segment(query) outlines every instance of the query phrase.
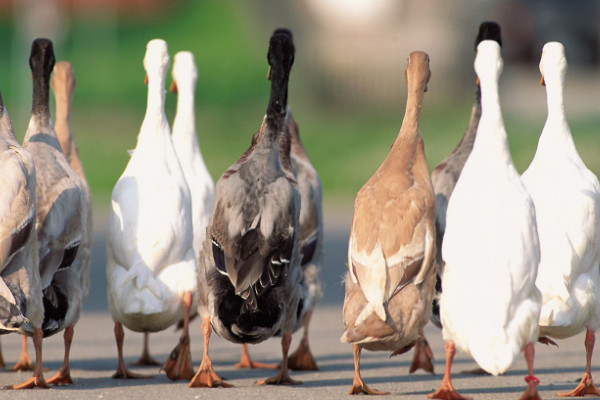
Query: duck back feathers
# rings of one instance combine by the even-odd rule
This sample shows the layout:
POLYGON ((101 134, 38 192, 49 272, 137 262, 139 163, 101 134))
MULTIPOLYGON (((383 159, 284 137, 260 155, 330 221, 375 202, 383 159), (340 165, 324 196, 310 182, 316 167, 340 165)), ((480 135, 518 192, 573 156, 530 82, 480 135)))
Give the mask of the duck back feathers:
POLYGON ((43 318, 42 298, 38 266, 37 236, 35 228, 36 195, 35 180, 35 166, 31 154, 20 146, 15 137, 10 118, 0 95, 0 164, 4 173, 0 177, 0 249, 0 331, 5 333, 13 331, 29 334, 33 333, 33 326, 41 326, 43 318))

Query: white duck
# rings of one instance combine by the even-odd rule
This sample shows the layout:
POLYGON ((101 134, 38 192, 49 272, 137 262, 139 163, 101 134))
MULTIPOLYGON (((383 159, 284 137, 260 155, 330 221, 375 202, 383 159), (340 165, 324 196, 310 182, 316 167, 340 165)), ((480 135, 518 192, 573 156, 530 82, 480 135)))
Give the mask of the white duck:
POLYGON ((56 99, 56 107, 55 130, 62 149, 71 167, 81 180, 85 191, 86 216, 83 220, 82 240, 72 265, 68 270, 58 272, 54 278, 56 282, 71 287, 77 300, 69 302, 73 310, 72 320, 67 322, 64 335, 65 349, 65 355, 63 364, 57 374, 48 380, 49 383, 66 384, 73 383, 70 376, 69 359, 70 346, 73 335, 73 325, 78 320, 82 305, 87 297, 90 285, 90 267, 92 244, 92 203, 91 194, 80 158, 77 146, 75 142, 70 120, 72 99, 76 84, 73 68, 69 61, 59 61, 54 67, 54 72, 50 83, 56 99))
POLYGON ((535 284, 540 255, 534 205, 512 162, 501 112, 498 93, 498 81, 503 65, 497 41, 485 40, 478 45, 475 68, 481 87, 482 112, 473 149, 465 164, 448 205, 442 255, 446 265, 442 279, 443 290, 440 301, 441 319, 446 347, 446 371, 440 387, 430 398, 461 398, 451 385, 450 373, 455 346, 469 354, 486 371, 495 375, 503 373, 511 366, 517 354, 524 350, 529 372, 527 388, 523 398, 537 398, 537 380, 533 375, 533 344, 538 338, 538 317, 542 298, 535 284))
MULTIPOLYGON (((32 154, 36 167, 36 198, 37 202, 36 225, 38 241, 39 267, 44 307, 44 319, 41 330, 34 331, 34 344, 36 348, 36 366, 32 378, 15 388, 47 387, 42 371, 41 354, 41 340, 36 344, 36 336, 42 334, 46 337, 65 329, 65 354, 68 354, 73 332, 73 326, 77 321, 82 302, 81 277, 81 265, 75 262, 83 236, 83 221, 86 215, 85 190, 81 180, 70 166, 61 148, 49 114, 49 80, 55 61, 52 43, 49 39, 36 39, 32 44, 30 62, 33 79, 33 96, 32 117, 24 139, 24 147, 32 154)), ((48 383, 68 383, 70 379, 67 369, 62 369, 48 383)))
POLYGON ((148 92, 147 110, 139 133, 136 147, 126 168, 113 189, 108 224, 107 257, 107 276, 109 307, 115 323, 115 334, 118 352, 118 364, 115 378, 134 378, 142 377, 127 370, 123 360, 122 349, 124 334, 122 325, 136 332, 156 332, 167 328, 183 318, 184 327, 177 351, 180 360, 165 371, 171 379, 191 378, 193 371, 191 367, 188 324, 190 308, 196 304, 196 277, 197 267, 193 246, 193 235, 191 203, 189 190, 171 139, 169 126, 164 112, 165 94, 165 80, 169 62, 166 42, 156 39, 148 42, 143 64, 147 74, 148 92))
POLYGON ((363 348, 374 351, 391 351, 393 356, 409 350, 422 338, 422 329, 429 320, 436 276, 435 253, 435 211, 434 196, 424 151, 424 145, 419 129, 424 95, 430 78, 429 57, 425 52, 415 51, 410 54, 405 74, 408 90, 406 109, 401 128, 388 155, 376 172, 359 191, 356 197, 348 248, 348 272, 345 282, 345 295, 343 311, 344 333, 341 340, 352 344, 355 372, 350 394, 387 394, 367 386, 360 375, 360 355, 363 348))
MULTIPOLYGON (((182 51, 175 54, 172 70, 173 79, 170 91, 178 94, 177 108, 172 131, 172 141, 190 191, 192 210, 193 232, 193 241, 194 253, 197 257, 202 247, 202 243, 204 239, 214 192, 214 182, 208 171, 203 159, 198 142, 195 125, 194 93, 197 77, 197 70, 192 52, 182 51)), ((148 333, 144 333, 144 348, 141 358, 133 365, 159 365, 150 355, 148 348, 148 333)), ((196 313, 196 309, 192 309, 192 314, 196 313)))
POLYGON ((566 120, 563 90, 567 66, 563 44, 556 42, 549 42, 544 46, 539 68, 547 91, 548 117, 540 138, 536 153, 529 167, 522 175, 522 179, 535 204, 541 251, 541 259, 536 283, 543 296, 542 307, 539 322, 541 335, 560 339, 574 336, 587 328, 585 343, 587 357, 586 370, 580 384, 572 392, 563 394, 567 396, 600 395, 600 391, 594 386, 591 375, 591 360, 595 339, 595 331, 600 323, 600 286, 599 282, 600 244, 600 187, 597 177, 586 168, 577 151, 566 120))
POLYGON ((10 118, 0 95, 0 165, 3 172, 0 177, 0 315, 0 331, 4 333, 15 332, 32 335, 35 329, 41 329, 43 318, 43 307, 41 287, 38 267, 37 234, 35 229, 36 207, 36 186, 34 161, 30 153, 20 146, 15 137, 10 118))
MULTIPOLYGON (((439 296, 442 291, 441 278, 444 265, 441 254, 446 222, 446 214, 448 201, 465 164, 472 150, 481 114, 481 94, 479 84, 476 84, 475 99, 471 112, 469 123, 461 140, 453 151, 435 167, 431 176, 436 202, 436 261, 438 266, 436 286, 436 295, 433 302, 431 320, 437 327, 441 328, 439 305, 439 296)), ((433 362, 433 354, 426 341, 420 341, 415 347, 415 354, 409 370, 410 374, 420 368, 434 374, 433 362)), ((486 21, 480 24, 475 43, 475 51, 482 40, 495 40, 502 46, 499 24, 492 21, 486 21)))
POLYGON ((194 252, 197 256, 200 251, 204 240, 214 193, 214 182, 204 162, 198 142, 195 125, 194 93, 197 77, 197 70, 192 53, 182 51, 175 54, 172 72, 173 80, 171 91, 176 92, 178 97, 176 114, 173 124, 172 140, 179 160, 189 187, 191 196, 194 239, 193 238, 194 252))

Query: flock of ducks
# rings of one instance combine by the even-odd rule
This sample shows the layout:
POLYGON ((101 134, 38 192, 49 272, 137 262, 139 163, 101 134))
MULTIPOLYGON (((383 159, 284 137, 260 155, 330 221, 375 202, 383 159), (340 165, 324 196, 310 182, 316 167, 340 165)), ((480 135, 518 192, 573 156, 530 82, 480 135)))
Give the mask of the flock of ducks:
MULTIPOLYGON (((421 368, 433 372, 432 355, 422 331, 429 318, 441 328, 446 345, 446 370, 439 389, 427 397, 439 399, 463 399, 451 383, 451 365, 457 347, 471 356, 486 373, 503 374, 522 351, 528 363, 527 387, 521 399, 539 399, 533 366, 535 341, 551 344, 586 330, 586 370, 580 384, 565 396, 600 395, 591 378, 591 359, 600 316, 600 184, 578 156, 566 119, 563 92, 566 64, 563 45, 553 41, 544 46, 540 67, 548 98, 548 117, 531 166, 520 176, 513 165, 499 103, 498 80, 502 70, 500 26, 484 21, 476 38, 476 97, 466 134, 453 152, 429 174, 419 124, 430 75, 428 54, 418 51, 410 53, 405 75, 408 89, 405 117, 387 158, 356 195, 349 244, 341 341, 352 344, 356 372, 350 394, 386 394, 365 384, 360 374, 361 349, 400 354, 416 348, 411 371, 421 368)), ((124 327, 144 334, 144 349, 138 365, 156 364, 150 353, 148 335, 178 324, 183 331, 163 367, 170 380, 187 379, 190 387, 230 386, 214 371, 209 354, 211 331, 242 347, 239 368, 278 367, 279 373, 257 384, 299 384, 287 370, 318 369, 307 339, 310 319, 322 292, 319 273, 323 265, 323 223, 321 182, 300 140, 299 130, 288 105, 288 83, 295 54, 292 32, 278 28, 270 38, 267 56, 271 93, 264 119, 246 151, 221 176, 215 186, 202 159, 195 128, 194 95, 197 73, 192 53, 180 52, 174 56, 172 90, 179 94, 172 133, 165 114, 165 83, 170 61, 166 42, 157 38, 148 43, 144 60, 148 93, 146 113, 131 158, 113 189, 108 221, 107 254, 108 297, 117 346, 118 362, 114 378, 144 378, 126 368, 123 358, 124 327), (282 362, 276 366, 251 361, 246 345, 275 336, 281 336, 282 362), (194 372, 190 348, 189 321, 196 316, 200 317, 204 344, 201 365, 194 372), (305 329, 298 349, 290 355, 292 332, 305 329)), ((27 352, 27 335, 33 337, 36 359, 32 378, 12 388, 27 388, 70 383, 69 352, 75 326, 88 293, 92 237, 91 196, 70 125, 70 110, 75 81, 72 65, 55 61, 51 40, 35 39, 30 58, 33 82, 32 117, 21 147, 17 141, 0 96, 0 161, 4 170, 0 195, 0 331, 23 334, 22 354, 14 369, 33 368, 27 352), (42 364, 42 339, 64 330, 65 360, 57 374, 45 381, 42 364), (49 110, 49 85, 56 95, 56 118, 53 124, 49 110)))

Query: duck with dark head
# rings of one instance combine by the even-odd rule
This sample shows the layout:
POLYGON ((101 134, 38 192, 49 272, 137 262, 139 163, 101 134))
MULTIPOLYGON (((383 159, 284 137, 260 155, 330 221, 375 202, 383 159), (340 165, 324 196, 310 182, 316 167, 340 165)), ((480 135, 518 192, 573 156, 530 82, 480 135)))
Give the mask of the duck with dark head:
POLYGON ((258 132, 254 134, 250 148, 222 175, 217 184, 205 240, 199 262, 198 282, 200 297, 199 304, 204 340, 203 360, 197 373, 190 383, 190 387, 215 386, 227 386, 213 370, 208 353, 209 338, 213 328, 221 336, 234 343, 259 343, 281 331, 283 359, 279 375, 258 383, 297 384, 288 375, 287 357, 293 329, 296 323, 298 303, 302 294, 300 283, 302 276, 297 248, 300 199, 290 163, 290 138, 285 126, 289 73, 294 60, 294 46, 287 34, 274 34, 270 40, 268 59, 271 70, 271 94, 266 114, 258 132))

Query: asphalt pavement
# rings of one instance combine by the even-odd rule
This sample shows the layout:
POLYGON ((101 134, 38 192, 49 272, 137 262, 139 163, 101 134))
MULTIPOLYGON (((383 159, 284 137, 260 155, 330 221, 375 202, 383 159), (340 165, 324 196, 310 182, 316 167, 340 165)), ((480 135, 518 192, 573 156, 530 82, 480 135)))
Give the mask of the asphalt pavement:
MULTIPOLYGON (((76 326, 71 353, 71 371, 74 385, 56 387, 48 390, 0 391, 0 399, 148 399, 152 398, 215 399, 347 399, 354 372, 353 359, 350 345, 339 342, 343 327, 341 313, 344 291, 341 283, 345 268, 350 217, 349 213, 326 213, 325 228, 326 265, 322 275, 325 286, 325 294, 314 315, 310 333, 310 343, 320 370, 315 372, 291 372, 292 377, 303 381, 302 385, 290 387, 256 386, 256 381, 275 374, 269 370, 237 370, 232 367, 239 360, 240 348, 213 334, 210 345, 210 352, 215 370, 231 384, 234 388, 190 389, 185 381, 171 382, 157 367, 147 368, 131 367, 133 371, 155 375, 153 379, 135 380, 111 380, 116 367, 117 358, 112 321, 107 309, 105 267, 105 228, 102 217, 96 216, 95 236, 90 294, 80 321, 76 326)), ((422 399, 439 386, 444 368, 444 346, 440 331, 429 323, 425 331, 435 356, 435 375, 420 371, 412 375, 407 374, 413 352, 389 359, 388 353, 363 351, 361 361, 361 370, 365 382, 372 387, 391 392, 391 398, 422 399)), ((575 387, 585 367, 584 333, 558 343, 560 348, 536 344, 535 374, 541 381, 539 388, 542 399, 558 399, 557 393, 567 391, 575 387)), ((461 394, 478 399, 517 399, 525 388, 526 365, 524 359, 519 359, 505 375, 496 377, 464 374, 460 371, 477 368, 476 364, 459 351, 455 357, 453 383, 461 394)), ((62 333, 44 340, 44 356, 45 376, 50 378, 61 366, 63 354, 62 333)), ((179 332, 170 329, 150 336, 151 353, 158 361, 164 361, 178 340, 179 332)), ((254 360, 275 363, 280 361, 281 349, 279 340, 275 338, 249 348, 254 360)), ((9 367, 17 360, 20 349, 20 337, 16 335, 1 336, 3 356, 9 367)), ((139 357, 142 347, 142 334, 126 331, 124 353, 127 362, 133 362, 139 357)), ((199 320, 191 323, 192 356, 195 368, 199 365, 202 353, 202 340, 199 320)), ((29 377, 30 373, 0 372, 0 387, 21 382, 29 377)), ((297 345, 301 332, 294 334, 292 349, 297 345)), ((593 373, 600 378, 597 360, 593 365, 593 373)), ((33 347, 30 343, 30 353, 33 359, 33 347)))

